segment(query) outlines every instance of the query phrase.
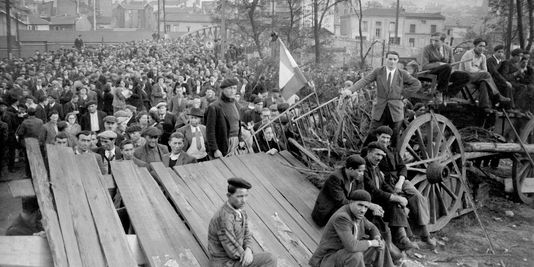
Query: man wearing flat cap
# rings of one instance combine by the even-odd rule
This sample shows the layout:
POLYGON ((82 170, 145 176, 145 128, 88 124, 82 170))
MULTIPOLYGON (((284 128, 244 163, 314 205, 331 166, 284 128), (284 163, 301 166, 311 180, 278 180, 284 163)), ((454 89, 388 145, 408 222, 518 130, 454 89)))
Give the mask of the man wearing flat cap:
POLYGON ((184 135, 186 143, 184 149, 187 153, 189 155, 193 157, 199 161, 203 161, 208 160, 208 156, 206 148, 207 147, 206 140, 206 127, 200 123, 200 122, 204 115, 199 108, 191 108, 188 116, 189 118, 189 123, 178 129, 177 131, 182 133, 184 135))
POLYGON ((208 147, 207 148, 208 154, 213 158, 220 158, 229 155, 233 155, 237 154, 240 141, 241 131, 241 126, 239 109, 234 98, 237 90, 237 79, 225 79, 220 86, 222 91, 220 99, 209 105, 206 114, 206 130, 208 147))
POLYGON ((97 136, 101 145, 101 146, 94 150, 94 152, 100 155, 104 160, 107 165, 108 174, 111 174, 111 161, 118 160, 122 159, 122 154, 119 147, 115 146, 115 141, 118 135, 112 131, 108 130, 100 133, 97 136))
MULTIPOLYGON (((342 206, 349 203, 348 197, 351 192, 358 189, 363 189, 363 175, 365 170, 366 164, 365 160, 359 155, 355 154, 348 157, 345 162, 345 166, 334 171, 326 180, 316 200, 312 213, 312 219, 321 227, 325 226, 332 215, 342 206)), ((371 203, 370 206, 376 216, 383 216, 383 211, 380 206, 371 203)))
POLYGON ((156 105, 158 120, 158 127, 161 131, 160 142, 158 143, 165 145, 168 143, 169 136, 174 132, 177 122, 177 117, 175 114, 168 112, 167 106, 167 102, 161 102, 156 105))
POLYGON ((277 259, 270 253, 254 253, 252 250, 252 234, 249 230, 248 217, 244 208, 251 184, 242 178, 230 178, 228 181, 227 195, 228 201, 215 213, 210 222, 208 232, 208 246, 210 266, 215 267, 233 266, 268 267, 273 267, 277 266, 277 259))
POLYGON ((409 226, 405 209, 408 205, 408 201, 405 197, 395 194, 393 186, 385 182, 384 174, 379 170, 379 163, 386 155, 387 148, 378 142, 372 142, 367 146, 366 164, 366 168, 364 176, 364 189, 371 194, 373 203, 380 205, 384 208, 384 221, 387 222, 391 231, 393 244, 402 250, 407 250, 418 247, 416 243, 411 242, 406 233, 406 228, 409 226))
POLYGON ((352 267, 379 266, 394 266, 390 255, 377 227, 366 219, 365 216, 371 202, 371 196, 364 190, 354 190, 347 196, 348 202, 335 212, 329 220, 324 229, 321 240, 316 250, 313 254, 309 262, 310 266, 315 267, 343 267, 348 266, 352 267))
POLYGON ((157 128, 152 126, 147 128, 142 132, 142 136, 146 139, 146 144, 136 149, 134 153, 135 157, 146 163, 157 162, 162 162, 164 155, 169 154, 169 150, 168 150, 167 146, 159 144, 158 141, 161 135, 161 131, 157 128))
POLYGON ((398 195, 407 199, 408 203, 406 206, 410 210, 408 218, 411 226, 414 232, 418 233, 425 245, 433 249, 437 243, 431 238, 427 228, 429 221, 429 214, 428 199, 421 194, 410 181, 406 179, 407 175, 407 168, 402 158, 396 149, 390 146, 390 140, 393 133, 391 129, 387 126, 380 126, 376 131, 377 142, 386 148, 386 154, 379 164, 379 169, 384 175, 385 183, 389 185, 385 190, 394 189, 390 193, 398 195))

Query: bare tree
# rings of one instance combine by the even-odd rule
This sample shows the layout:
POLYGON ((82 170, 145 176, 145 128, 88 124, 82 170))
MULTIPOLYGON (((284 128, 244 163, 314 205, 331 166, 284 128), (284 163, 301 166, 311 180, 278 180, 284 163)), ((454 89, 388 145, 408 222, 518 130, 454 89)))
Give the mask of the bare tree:
POLYGON ((529 34, 528 43, 525 49, 528 51, 530 51, 534 41, 534 18, 533 14, 534 8, 534 4, 533 0, 527 0, 527 4, 529 23, 529 34))
POLYGON ((232 17, 227 20, 236 31, 244 37, 250 38, 253 41, 260 58, 264 58, 260 36, 269 27, 266 23, 266 16, 260 10, 259 0, 253 0, 249 1, 245 0, 238 0, 230 4, 231 14, 221 14, 221 16, 227 15, 232 17), (246 19, 242 19, 242 14, 246 14, 246 19))
POLYGON ((517 20, 517 28, 519 40, 519 44, 521 49, 524 49, 525 47, 524 37, 523 32, 523 13, 522 4, 523 6, 522 0, 516 0, 517 20))
POLYGON ((287 45, 289 50, 292 50, 300 46, 301 41, 303 36, 305 35, 304 31, 300 30, 298 26, 302 20, 303 10, 302 6, 303 0, 285 0, 288 5, 289 12, 289 16, 287 20, 283 20, 282 25, 280 25, 280 32, 285 36, 287 45))
POLYGON ((320 35, 323 21, 325 16, 329 10, 337 4, 347 0, 312 0, 313 14, 313 30, 315 50, 315 63, 318 64, 320 63, 321 49, 320 35))

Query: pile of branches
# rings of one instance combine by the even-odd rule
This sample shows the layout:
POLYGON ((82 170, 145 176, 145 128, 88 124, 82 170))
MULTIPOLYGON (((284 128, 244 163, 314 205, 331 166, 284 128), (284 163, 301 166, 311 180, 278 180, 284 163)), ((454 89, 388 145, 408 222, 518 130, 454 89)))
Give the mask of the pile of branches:
POLYGON ((464 144, 468 142, 480 142, 501 143, 505 143, 506 139, 502 136, 490 130, 479 127, 466 127, 459 130, 459 132, 462 138, 462 141, 464 144))

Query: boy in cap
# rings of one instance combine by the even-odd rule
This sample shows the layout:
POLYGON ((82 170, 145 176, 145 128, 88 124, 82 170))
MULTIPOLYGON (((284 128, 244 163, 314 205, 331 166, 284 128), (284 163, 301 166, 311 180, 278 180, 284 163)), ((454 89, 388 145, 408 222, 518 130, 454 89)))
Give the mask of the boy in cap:
POLYGON ((115 141, 118 135, 112 131, 108 130, 98 134, 97 136, 100 142, 101 147, 97 148, 94 152, 100 155, 104 159, 107 164, 107 168, 108 172, 107 174, 111 174, 111 161, 116 160, 122 159, 122 154, 119 148, 115 145, 115 141))
POLYGON ((210 262, 210 266, 241 266, 272 267, 277 266, 277 260, 271 253, 253 253, 252 248, 252 234, 249 230, 247 213, 244 209, 251 184, 242 178, 230 178, 228 181, 227 194, 228 200, 216 213, 212 218, 209 225, 208 234, 208 246, 210 262))
POLYGON ((335 212, 326 225, 320 242, 316 250, 313 254, 309 262, 310 266, 315 267, 340 267, 349 266, 354 267, 377 266, 394 266, 387 247, 382 239, 378 228, 365 218, 365 214, 369 207, 371 200, 369 193, 364 190, 354 190, 348 196, 348 202, 335 212))

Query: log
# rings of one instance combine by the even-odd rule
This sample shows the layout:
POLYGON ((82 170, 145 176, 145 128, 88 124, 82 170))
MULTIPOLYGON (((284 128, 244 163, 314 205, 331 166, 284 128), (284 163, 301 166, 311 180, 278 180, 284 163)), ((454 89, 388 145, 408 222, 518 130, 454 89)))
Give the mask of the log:
MULTIPOLYGON (((465 152, 484 152, 507 153, 525 153, 525 152, 519 143, 502 143, 480 142, 467 142, 464 146, 465 152)), ((525 144, 525 149, 530 153, 534 153, 534 144, 525 144)))

